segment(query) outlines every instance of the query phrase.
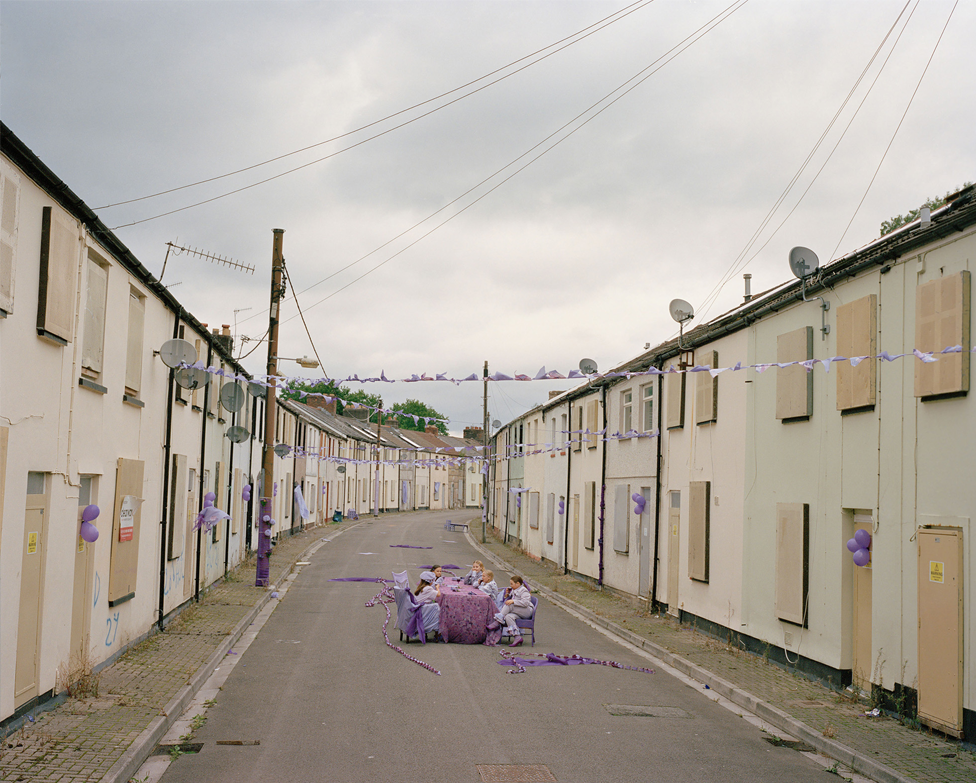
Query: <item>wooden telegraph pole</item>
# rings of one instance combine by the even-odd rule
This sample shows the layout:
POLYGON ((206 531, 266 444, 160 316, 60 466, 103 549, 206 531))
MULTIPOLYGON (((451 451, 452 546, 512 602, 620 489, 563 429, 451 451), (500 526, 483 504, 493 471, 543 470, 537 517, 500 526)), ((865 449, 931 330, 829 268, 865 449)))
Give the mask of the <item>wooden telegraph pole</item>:
POLYGON ((259 515, 258 551, 255 586, 267 587, 269 583, 269 558, 271 547, 271 533, 273 519, 274 473, 274 450, 276 415, 276 382, 270 379, 277 375, 277 350, 280 301, 284 293, 282 244, 284 229, 274 229, 268 346, 267 374, 270 378, 266 396, 264 437, 262 459, 262 476, 259 515))

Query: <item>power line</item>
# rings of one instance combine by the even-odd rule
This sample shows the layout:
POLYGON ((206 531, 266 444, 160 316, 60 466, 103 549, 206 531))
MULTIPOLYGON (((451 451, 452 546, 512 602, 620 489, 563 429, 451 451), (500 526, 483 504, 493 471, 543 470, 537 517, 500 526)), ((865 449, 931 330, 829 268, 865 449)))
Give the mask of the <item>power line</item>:
POLYGON ((328 155, 251 184, 196 203, 136 221, 115 226, 112 230, 147 222, 209 203, 272 181, 337 156, 433 114, 521 72, 576 43, 581 41, 650 4, 655 0, 643 0, 624 8, 573 34, 463 85, 355 129, 331 138, 222 175, 212 177, 145 196, 101 206, 95 209, 105 209, 146 200, 234 176, 353 135, 457 92, 488 78, 549 49, 553 50, 533 61, 488 83, 402 123, 328 155))
POLYGON ((289 274, 283 258, 282 265, 285 272, 285 276, 287 281, 297 308, 298 314, 300 316, 314 354, 324 375, 328 375, 327 374, 318 353, 303 314, 295 292, 290 273, 289 274))

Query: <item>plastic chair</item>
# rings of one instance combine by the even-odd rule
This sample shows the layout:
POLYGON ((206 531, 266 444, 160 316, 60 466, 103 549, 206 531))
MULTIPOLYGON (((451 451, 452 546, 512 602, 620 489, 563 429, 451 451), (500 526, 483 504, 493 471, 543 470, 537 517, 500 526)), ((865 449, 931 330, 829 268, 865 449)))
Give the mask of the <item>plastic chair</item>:
POLYGON ((392 572, 395 588, 399 588, 405 590, 409 590, 409 579, 408 572, 405 570, 401 572, 392 572))
MULTIPOLYGON (((534 624, 537 612, 538 600, 537 596, 531 596, 532 608, 532 615, 528 618, 516 618, 516 626, 521 630, 523 637, 527 631, 531 635, 532 641, 531 647, 535 644, 534 624)), ((511 635, 507 626, 502 627, 502 637, 510 637, 511 635)))
POLYGON ((400 641, 409 643, 412 638, 421 639, 415 632, 412 636, 409 629, 411 622, 416 614, 420 611, 423 636, 424 643, 426 643, 428 633, 438 630, 440 606, 436 604, 417 604, 411 591, 394 587, 395 602, 397 607, 397 618, 396 627, 400 633, 400 641))

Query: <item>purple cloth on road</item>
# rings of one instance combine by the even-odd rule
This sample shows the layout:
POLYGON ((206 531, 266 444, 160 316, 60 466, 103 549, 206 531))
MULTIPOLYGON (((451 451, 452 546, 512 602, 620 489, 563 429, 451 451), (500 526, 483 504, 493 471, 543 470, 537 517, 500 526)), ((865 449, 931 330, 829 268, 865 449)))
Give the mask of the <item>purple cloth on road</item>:
POLYGON ((393 581, 391 580, 379 578, 361 577, 353 577, 349 578, 333 578, 327 581, 335 581, 339 582, 348 581, 369 582, 380 583, 389 583, 393 581))
POLYGON ((403 548, 424 549, 433 549, 433 547, 418 546, 410 545, 404 545, 401 544, 397 545, 390 545, 391 548, 403 548))

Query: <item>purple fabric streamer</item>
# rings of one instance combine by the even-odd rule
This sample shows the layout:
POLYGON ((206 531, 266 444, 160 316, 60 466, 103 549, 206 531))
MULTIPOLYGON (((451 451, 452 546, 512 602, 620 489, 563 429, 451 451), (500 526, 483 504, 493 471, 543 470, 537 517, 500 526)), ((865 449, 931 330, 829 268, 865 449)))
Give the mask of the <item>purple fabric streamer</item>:
POLYGON ((422 546, 406 545, 398 544, 400 545, 390 545, 391 548, 402 548, 423 549, 433 549, 433 547, 426 546, 422 546))
POLYGON ((594 664, 645 673, 653 674, 654 670, 645 668, 628 666, 612 661, 606 661, 574 655, 568 656, 560 656, 553 653, 530 653, 517 656, 507 650, 500 650, 499 653, 503 659, 496 662, 501 665, 515 665, 506 673, 511 674, 525 673, 527 666, 594 664))
POLYGON ((354 577, 350 578, 334 578, 327 581, 345 582, 346 581, 368 582, 381 583, 392 583, 392 580, 379 578, 361 577, 354 577))
MULTIPOLYGON (((395 645, 390 641, 387 629, 391 618, 390 604, 395 603, 395 599, 388 585, 384 585, 381 591, 369 601, 364 604, 368 608, 380 603, 383 605, 386 611, 386 617, 382 629, 386 645, 411 661, 439 676, 441 672, 430 665, 409 655, 401 648, 395 645)), ((387 581, 377 579, 376 581, 387 581)))

